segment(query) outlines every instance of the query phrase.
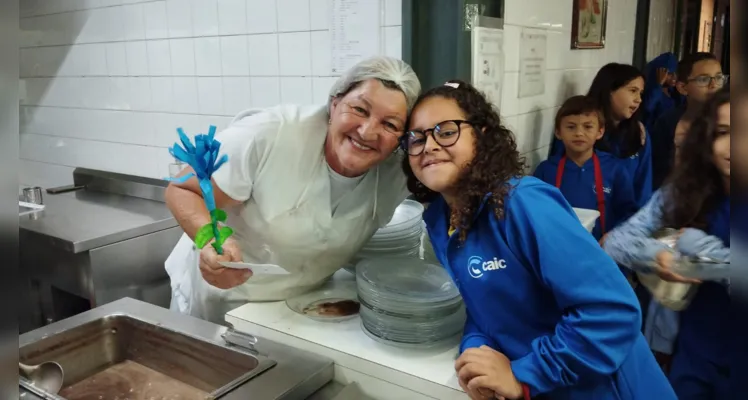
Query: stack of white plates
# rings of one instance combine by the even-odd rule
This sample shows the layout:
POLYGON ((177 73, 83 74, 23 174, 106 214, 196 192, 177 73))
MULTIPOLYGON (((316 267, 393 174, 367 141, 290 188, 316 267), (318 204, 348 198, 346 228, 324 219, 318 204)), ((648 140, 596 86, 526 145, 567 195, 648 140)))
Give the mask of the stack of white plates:
POLYGON ((422 244, 421 248, 422 248, 421 258, 428 263, 436 264, 441 265, 436 255, 434 250, 424 223, 424 226, 422 238, 422 244))
POLYGON ((458 341, 466 318, 465 308, 458 290, 443 267, 414 258, 384 258, 363 260, 356 266, 357 286, 360 305, 360 314, 363 331, 373 339, 386 344, 402 347, 427 348, 453 344, 458 341))
POLYGON ((414 200, 404 200, 397 208, 390 222, 384 227, 378 230, 366 245, 361 249, 357 255, 357 259, 376 258, 380 257, 419 256, 423 226, 422 214, 424 210, 424 206, 414 200))

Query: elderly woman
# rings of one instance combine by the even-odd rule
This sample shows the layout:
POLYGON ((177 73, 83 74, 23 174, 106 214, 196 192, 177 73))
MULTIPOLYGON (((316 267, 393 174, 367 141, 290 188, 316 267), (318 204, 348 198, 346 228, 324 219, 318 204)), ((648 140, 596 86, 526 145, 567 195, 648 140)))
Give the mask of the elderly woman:
POLYGON ((408 194, 397 148, 407 115, 420 90, 420 84, 411 67, 398 59, 376 57, 360 62, 333 84, 327 106, 283 105, 268 109, 242 112, 217 137, 230 160, 212 176, 216 205, 228 211, 227 223, 236 233, 223 245, 224 255, 218 255, 211 245, 197 251, 192 240, 199 228, 211 220, 196 179, 180 184, 171 184, 166 191, 166 203, 185 233, 165 263, 172 282, 172 309, 221 324, 226 312, 249 301, 282 300, 317 287, 346 263, 376 231, 390 220, 397 206, 408 194), (277 265, 288 271, 288 275, 252 275, 252 271, 224 268, 220 263, 225 261, 277 265))

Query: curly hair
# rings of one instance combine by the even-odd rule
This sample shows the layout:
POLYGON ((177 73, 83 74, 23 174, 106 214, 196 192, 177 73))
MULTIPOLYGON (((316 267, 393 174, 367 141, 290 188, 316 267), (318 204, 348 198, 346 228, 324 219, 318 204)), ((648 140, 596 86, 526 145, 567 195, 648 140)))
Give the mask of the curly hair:
POLYGON ((720 135, 716 129, 718 111, 721 106, 730 103, 730 92, 729 87, 725 87, 715 94, 705 106, 701 114, 692 124, 681 145, 679 155, 679 161, 666 182, 663 190, 667 190, 667 199, 673 199, 662 204, 663 219, 667 226, 675 228, 691 227, 703 230, 707 228, 707 217, 717 207, 719 198, 726 194, 723 184, 722 175, 715 165, 713 159, 713 143, 720 135))
MULTIPOLYGON (((462 171, 453 192, 460 194, 450 217, 451 226, 460 229, 460 240, 464 241, 477 211, 486 195, 490 194, 489 202, 493 207, 496 216, 500 219, 504 217, 504 199, 511 189, 507 183, 509 179, 523 174, 525 164, 517 149, 517 145, 513 134, 502 123, 497 111, 481 92, 471 85, 459 80, 451 80, 444 85, 436 87, 424 93, 417 99, 413 109, 415 111, 421 103, 430 98, 437 97, 454 101, 474 128, 475 139, 474 158, 462 171)), ((417 179, 410 166, 409 157, 403 159, 402 167, 407 179, 407 187, 418 201, 426 203, 431 202, 439 194, 430 190, 417 179)), ((405 126, 410 127, 412 121, 410 116, 405 126)))

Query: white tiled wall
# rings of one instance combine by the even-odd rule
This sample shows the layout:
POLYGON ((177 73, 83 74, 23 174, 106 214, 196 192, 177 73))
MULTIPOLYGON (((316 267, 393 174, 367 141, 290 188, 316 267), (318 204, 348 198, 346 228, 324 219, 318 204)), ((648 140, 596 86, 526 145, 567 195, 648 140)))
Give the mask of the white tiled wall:
POLYGON ((526 156, 532 170, 541 161, 545 159, 552 139, 555 114, 565 99, 573 95, 585 93, 599 68, 610 62, 632 63, 637 0, 609 0, 607 26, 606 45, 604 49, 588 50, 570 50, 572 14, 572 0, 505 0, 505 32, 504 49, 506 58, 501 110, 506 122, 517 136, 521 152, 526 156), (546 70, 546 91, 542 95, 518 99, 519 59, 520 32, 524 28, 533 28, 546 30, 548 34, 546 70))
MULTIPOLYGON (((21 93, 21 183, 50 186, 70 183, 72 167, 79 166, 160 178, 168 174, 169 155, 166 148, 175 141, 175 128, 182 125, 189 133, 202 132, 211 124, 223 127, 232 115, 244 108, 270 106, 282 102, 304 103, 324 102, 328 88, 332 84, 328 0, 24 0, 22 5, 21 93)), ((606 48, 599 50, 570 50, 572 0, 505 0, 505 76, 501 111, 507 123, 518 136, 520 147, 532 166, 544 159, 551 139, 555 112, 568 96, 585 92, 599 67, 609 62, 632 62, 636 0, 609 0, 606 48), (546 91, 543 95, 519 99, 517 94, 519 73, 519 37, 523 27, 548 30, 546 91)), ((371 0, 383 2, 382 34, 385 54, 401 57, 401 0, 371 0)))
MULTIPOLYGON (((176 139, 175 127, 182 126, 190 134, 205 132, 209 124, 224 126, 234 114, 245 108, 276 105, 281 102, 300 103, 323 103, 332 82, 328 0, 23 0, 21 4, 21 126, 20 153, 22 164, 20 179, 23 184, 53 186, 71 183, 73 167, 79 166, 158 178, 168 175, 169 156, 167 149, 176 139)), ((401 0, 382 0, 382 53, 401 57, 401 0)))

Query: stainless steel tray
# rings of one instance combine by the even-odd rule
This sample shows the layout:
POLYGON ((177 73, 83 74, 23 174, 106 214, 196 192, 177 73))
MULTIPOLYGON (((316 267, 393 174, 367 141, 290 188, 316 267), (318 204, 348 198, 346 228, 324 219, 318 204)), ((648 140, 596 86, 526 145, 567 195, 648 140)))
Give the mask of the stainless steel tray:
MULTIPOLYGON (((76 384, 113 367, 126 368, 136 363, 136 371, 157 372, 159 378, 167 378, 168 382, 187 385, 198 390, 198 399, 245 400, 249 398, 259 400, 291 400, 304 399, 329 382, 333 376, 332 360, 281 344, 257 338, 251 335, 132 299, 125 298, 46 326, 19 336, 19 361, 34 364, 49 360, 59 361, 65 372, 64 388, 76 384)), ((19 376, 21 391, 27 399, 42 399, 59 400, 65 397, 42 392, 19 376)), ((149 392, 145 398, 162 398, 149 392)), ((101 400, 106 399, 110 393, 103 393, 101 400)))
MULTIPOLYGON (((19 356, 23 362, 34 364, 47 360, 54 360, 62 366, 65 372, 64 387, 69 387, 109 368, 129 362, 145 367, 207 394, 204 398, 215 399, 275 365, 275 361, 264 358, 260 359, 254 356, 191 337, 187 335, 125 315, 109 315, 77 327, 43 339, 21 349, 19 356)), ((133 389, 127 377, 119 376, 115 382, 98 382, 99 385, 108 384, 112 390, 123 390, 123 396, 133 389), (123 389, 114 389, 115 385, 123 389)), ((98 388, 91 388, 90 382, 85 382, 87 390, 103 390, 98 388)), ((23 386, 28 387, 28 382, 21 381, 23 386)))

